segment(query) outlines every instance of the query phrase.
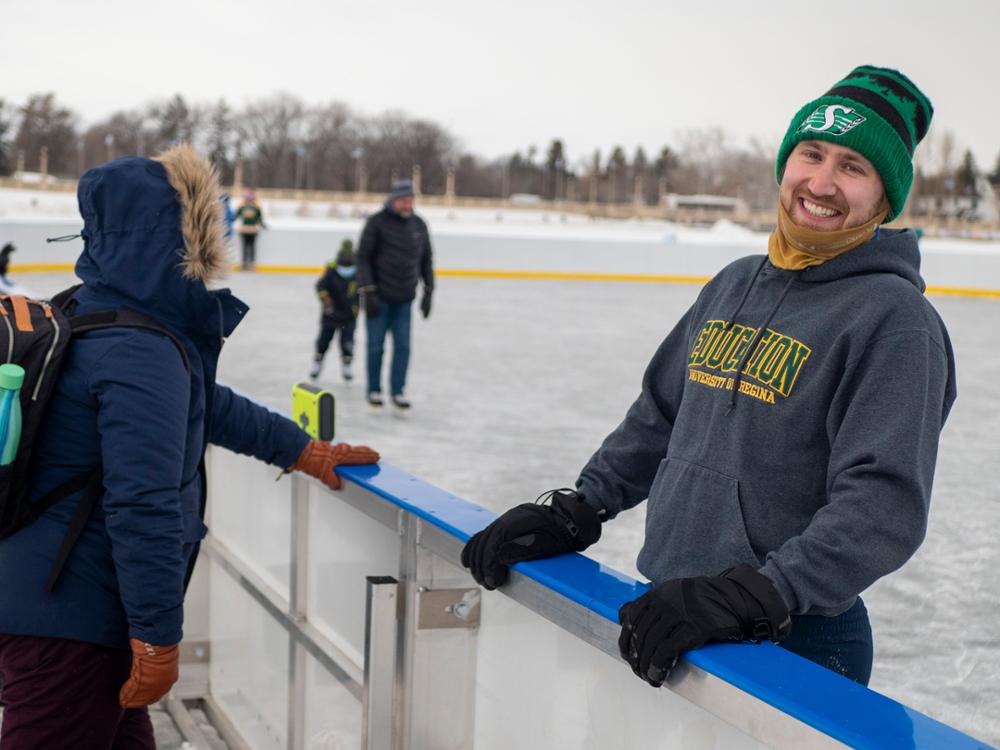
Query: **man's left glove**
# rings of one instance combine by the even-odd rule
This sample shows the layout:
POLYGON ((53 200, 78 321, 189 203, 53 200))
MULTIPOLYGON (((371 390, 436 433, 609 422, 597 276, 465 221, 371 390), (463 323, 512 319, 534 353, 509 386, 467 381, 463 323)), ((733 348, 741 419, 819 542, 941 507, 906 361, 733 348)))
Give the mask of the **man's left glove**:
POLYGON ((338 490, 341 486, 341 479, 334 471, 335 467, 342 465, 364 465, 376 463, 380 457, 377 452, 366 446, 354 446, 344 443, 333 445, 328 442, 314 439, 308 443, 296 461, 289 467, 287 471, 300 471, 318 479, 333 490, 338 490))
POLYGON ((525 503, 508 510, 484 529, 473 536, 462 550, 461 561, 479 584, 490 590, 502 585, 507 579, 510 565, 519 562, 564 554, 571 551, 581 551, 598 540, 601 534, 601 519, 597 512, 574 490, 554 490, 542 495, 539 500, 551 494, 551 505, 525 503))
POLYGON ((178 679, 179 645, 155 646, 131 637, 132 663, 130 677, 120 689, 119 701, 122 708, 139 708, 150 705, 164 696, 178 679))
POLYGON ((430 315, 432 304, 432 289, 426 288, 425 286, 420 303, 420 308, 423 318, 427 319, 430 315))
POLYGON ((712 577, 705 576, 669 580, 652 588, 644 595, 620 607, 619 620, 622 626, 619 642, 620 655, 629 663, 635 674, 656 688, 665 681, 682 653, 711 641, 779 640, 790 632, 791 622, 787 607, 769 579, 748 565, 741 565, 712 577))

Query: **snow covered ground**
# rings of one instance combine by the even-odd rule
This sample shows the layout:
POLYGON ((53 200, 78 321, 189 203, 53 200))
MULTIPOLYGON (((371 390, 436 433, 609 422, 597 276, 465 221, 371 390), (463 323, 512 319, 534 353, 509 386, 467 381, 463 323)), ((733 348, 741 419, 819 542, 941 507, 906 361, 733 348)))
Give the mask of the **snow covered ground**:
MULTIPOLYGON (((342 383, 332 356, 320 381, 336 395, 338 438, 375 445, 387 461, 496 512, 535 498, 544 489, 568 485, 637 394, 643 369, 661 339, 696 297, 699 285, 440 277, 431 319, 415 319, 409 393, 415 406, 406 419, 367 411, 361 382, 342 383)), ((877 639, 873 688, 990 743, 1000 744, 1000 629, 995 611, 1000 601, 1000 548, 994 537, 1000 522, 1000 488, 995 479, 1000 430, 1000 350, 996 336, 1000 299, 932 296, 951 333, 958 361, 959 397, 943 435, 927 540, 905 568, 874 585, 865 595, 877 639)), ((707 274, 731 257, 764 250, 766 238, 729 225, 702 232, 656 223, 590 223, 586 218, 518 214, 517 219, 482 213, 424 211, 439 249, 439 266, 494 268, 516 267, 612 273, 624 267, 659 273, 707 274)), ((291 383, 305 378, 318 322, 312 275, 233 274, 230 285, 252 310, 225 348, 220 375, 225 381, 282 410, 289 409, 291 383)), ((961 286, 1000 289, 1000 244, 925 241, 925 269, 938 256, 944 269, 962 257, 961 286)), ((328 249, 339 235, 356 237, 359 217, 284 217, 272 206, 273 254, 291 256, 297 248, 277 241, 316 232, 328 249)), ((589 555, 632 575, 643 529, 642 507, 613 521, 589 555)), ((10 226, 64 221, 72 232, 73 214, 13 214, 10 201, 0 199, 0 242, 10 226)), ((16 274, 11 277, 43 295, 72 283, 71 273, 16 274)), ((363 325, 358 334, 359 353, 364 351, 363 325)))

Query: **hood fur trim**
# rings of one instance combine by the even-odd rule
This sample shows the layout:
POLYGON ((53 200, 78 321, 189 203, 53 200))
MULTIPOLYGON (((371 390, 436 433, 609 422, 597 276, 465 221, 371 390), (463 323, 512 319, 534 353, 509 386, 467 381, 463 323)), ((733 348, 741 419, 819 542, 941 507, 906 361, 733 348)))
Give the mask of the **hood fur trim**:
POLYGON ((212 164, 189 144, 183 143, 162 152, 155 160, 161 162, 166 170, 170 184, 176 190, 181 206, 181 229, 185 244, 182 272, 186 278, 201 281, 207 285, 224 277, 230 266, 225 236, 224 211, 220 198, 222 193, 218 172, 212 164))

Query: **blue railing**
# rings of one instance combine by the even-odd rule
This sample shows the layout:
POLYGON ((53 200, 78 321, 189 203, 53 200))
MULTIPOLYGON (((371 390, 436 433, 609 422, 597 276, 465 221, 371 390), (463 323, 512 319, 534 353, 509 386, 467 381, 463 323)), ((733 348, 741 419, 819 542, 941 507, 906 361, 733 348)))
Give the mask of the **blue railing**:
MULTIPOLYGON (((953 728, 770 643, 756 644, 712 644, 687 653, 685 661, 830 737, 851 747, 929 750, 983 750, 989 746, 953 728)), ((496 514, 427 483, 384 462, 378 466, 341 468, 341 473, 376 494, 464 542, 495 518, 496 514)), ((578 553, 515 565, 516 570, 546 588, 617 624, 617 611, 624 602, 635 599, 647 589, 646 585, 578 553)))

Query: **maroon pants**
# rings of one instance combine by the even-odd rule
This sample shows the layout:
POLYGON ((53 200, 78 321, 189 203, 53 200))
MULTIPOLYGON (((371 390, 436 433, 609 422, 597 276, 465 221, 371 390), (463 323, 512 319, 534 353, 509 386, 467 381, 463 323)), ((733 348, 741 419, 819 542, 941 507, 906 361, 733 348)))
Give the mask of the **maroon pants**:
POLYGON ((131 665, 131 652, 71 640, 26 636, 0 635, 0 696, 4 705, 3 720, 0 730, 0 750, 155 750, 155 740, 147 709, 122 709, 118 701, 119 690, 129 676, 131 665))

